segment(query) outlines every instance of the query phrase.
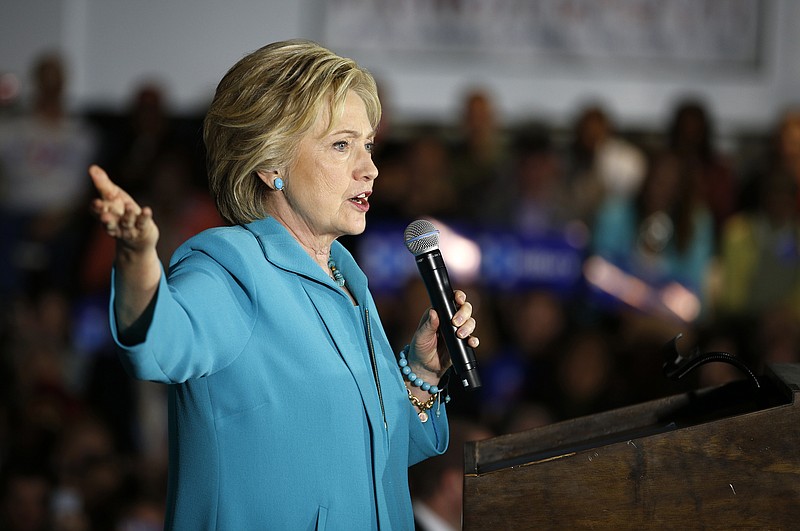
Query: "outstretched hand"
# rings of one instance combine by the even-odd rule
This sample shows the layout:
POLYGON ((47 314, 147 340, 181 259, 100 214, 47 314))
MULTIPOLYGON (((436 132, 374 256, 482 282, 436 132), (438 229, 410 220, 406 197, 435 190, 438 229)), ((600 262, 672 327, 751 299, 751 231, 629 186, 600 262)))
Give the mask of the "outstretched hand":
POLYGON ((117 325, 120 331, 120 337, 134 338, 128 335, 131 328, 143 314, 156 292, 161 274, 161 267, 156 248, 159 235, 159 231, 153 219, 152 211, 149 207, 141 208, 128 193, 111 181, 106 172, 96 164, 89 168, 90 175, 100 197, 93 200, 91 208, 110 236, 116 238, 117 242, 115 265, 117 273, 115 280, 116 297, 114 301, 117 325))
POLYGON ((152 210, 148 207, 143 208, 124 190, 114 183, 103 169, 96 165, 92 165, 89 169, 89 173, 100 197, 93 200, 91 206, 92 210, 104 227, 106 232, 130 251, 139 252, 154 249, 159 237, 159 230, 153 219, 152 210))

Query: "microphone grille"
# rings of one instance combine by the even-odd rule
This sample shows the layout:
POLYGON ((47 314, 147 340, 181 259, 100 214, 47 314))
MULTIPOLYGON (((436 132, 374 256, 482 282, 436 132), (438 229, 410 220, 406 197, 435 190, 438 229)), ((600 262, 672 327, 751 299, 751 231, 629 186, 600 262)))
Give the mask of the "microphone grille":
POLYGON ((409 224, 404 232, 404 241, 409 251, 416 256, 439 248, 439 231, 430 221, 424 220, 416 220, 409 224))

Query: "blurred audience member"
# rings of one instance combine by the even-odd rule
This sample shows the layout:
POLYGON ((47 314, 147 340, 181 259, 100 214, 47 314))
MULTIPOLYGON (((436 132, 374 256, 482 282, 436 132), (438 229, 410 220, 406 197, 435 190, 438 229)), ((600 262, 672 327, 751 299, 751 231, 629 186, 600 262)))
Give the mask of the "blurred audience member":
POLYGON ((407 173, 408 181, 406 185, 407 194, 403 203, 403 214, 408 219, 424 216, 451 218, 458 212, 465 212, 464 206, 458 202, 458 197, 453 185, 453 165, 442 133, 435 128, 423 127, 410 140, 406 153, 407 173))
POLYGON ((57 481, 55 496, 65 504, 64 512, 71 514, 81 513, 85 514, 91 529, 112 529, 121 505, 120 497, 125 477, 125 469, 115 446, 112 435, 107 426, 91 416, 85 416, 78 421, 72 423, 65 431, 53 453, 53 457, 57 481))
MULTIPOLYGON (((53 529, 57 531, 72 531, 54 527, 53 523, 50 503, 53 487, 51 478, 44 464, 40 461, 34 461, 29 458, 20 459, 19 456, 12 456, 0 472, 0 529, 7 531, 49 531, 53 529)), ((82 529, 75 529, 74 531, 82 531, 82 529)))
POLYGON ((481 424, 451 416, 450 423, 450 439, 448 449, 444 454, 436 456, 414 466, 409 469, 409 481, 415 520, 415 528, 419 531, 451 531, 460 530, 462 525, 464 466, 464 447, 467 442, 483 440, 492 437, 493 433, 481 424))
POLYGON ((507 325, 505 340, 495 353, 480 366, 483 384, 480 406, 483 420, 489 425, 498 427, 506 424, 516 405, 523 402, 542 403, 550 407, 557 396, 555 374, 556 362, 568 319, 563 302, 557 295, 545 289, 520 291, 502 299, 499 320, 507 325))
POLYGON ((704 103, 696 99, 685 99, 678 104, 674 110, 668 130, 668 150, 688 167, 694 167, 699 183, 699 194, 708 206, 714 219, 716 235, 726 219, 738 208, 738 181, 731 164, 716 148, 712 117, 704 103))
POLYGON ((616 277, 609 274, 586 274, 607 282, 613 280, 613 285, 600 286, 646 313, 656 313, 664 317, 674 314, 688 323, 700 317, 710 264, 714 251, 713 219, 698 191, 697 179, 693 167, 688 167, 671 153, 655 157, 637 194, 629 198, 611 196, 600 206, 593 234, 592 251, 606 263, 623 273, 616 277))
POLYGON ((718 312, 722 318, 731 318, 755 322, 761 314, 781 308, 800 320, 800 210, 797 203, 798 184, 789 173, 778 171, 762 176, 759 185, 758 206, 755 210, 742 212, 730 218, 723 229, 720 253, 721 280, 716 298, 718 312))
MULTIPOLYGON (((762 207, 758 203, 760 194, 761 182, 765 175, 783 174, 798 184, 798 191, 800 189, 800 106, 786 109, 781 114, 767 141, 767 147, 756 162, 748 169, 739 202, 742 210, 751 211, 762 207)), ((796 201, 800 209, 800 190, 796 201)))
POLYGON ((571 217, 582 220, 591 227, 598 207, 605 199, 630 198, 638 192, 646 171, 647 164, 644 152, 616 132, 607 112, 601 105, 587 105, 580 112, 574 126, 572 143, 567 153, 567 177, 570 189, 571 205, 571 217))
POLYGON ((561 160, 553 146, 548 132, 541 126, 530 124, 514 132, 507 178, 498 179, 483 195, 485 205, 482 219, 501 223, 524 235, 545 235, 561 232, 568 222, 569 199, 561 160))
POLYGON ((58 54, 48 53, 39 57, 33 67, 33 105, 28 111, 16 117, 0 121, 0 247, 0 293, 7 294, 21 290, 30 284, 49 283, 71 288, 74 261, 77 253, 80 232, 75 226, 89 190, 85 177, 86 168, 95 152, 96 140, 93 131, 79 119, 68 114, 65 103, 66 74, 63 60, 58 54))
POLYGON ((160 157, 182 144, 167 106, 166 93, 158 83, 148 82, 137 86, 128 111, 120 128, 110 131, 105 140, 103 159, 113 174, 118 176, 120 186, 138 195, 146 192, 154 181, 154 171, 160 157))
POLYGON ((451 153, 453 169, 450 175, 460 208, 469 220, 481 216, 486 205, 486 191, 492 189, 503 171, 508 160, 507 146, 504 131, 499 120, 492 95, 487 90, 476 88, 465 94, 462 103, 460 129, 451 153))
POLYGON ((8 329, 8 336, 4 338, 2 354, 7 357, 11 376, 9 399, 9 446, 17 453, 32 455, 47 455, 68 424, 83 412, 84 406, 81 394, 80 379, 74 364, 75 359, 70 340, 70 314, 69 302, 62 291, 48 290, 41 293, 15 299, 12 304, 8 329))
POLYGON ((714 292, 718 321, 729 323, 728 327, 747 331, 738 336, 738 345, 754 362, 759 364, 791 359, 787 352, 793 348, 800 353, 800 345, 796 344, 795 329, 800 320, 800 107, 792 107, 782 112, 768 140, 767 147, 757 162, 748 169, 740 200, 741 210, 727 221, 722 230, 719 254, 720 273, 714 292))

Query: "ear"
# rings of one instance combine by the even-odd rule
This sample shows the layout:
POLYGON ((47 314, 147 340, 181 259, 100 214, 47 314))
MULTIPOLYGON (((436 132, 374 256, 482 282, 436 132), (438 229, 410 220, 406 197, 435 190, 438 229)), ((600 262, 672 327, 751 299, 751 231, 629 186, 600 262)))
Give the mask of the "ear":
POLYGON ((279 174, 278 170, 268 170, 266 171, 260 170, 256 172, 256 173, 260 180, 266 184, 270 188, 274 189, 274 180, 279 174))

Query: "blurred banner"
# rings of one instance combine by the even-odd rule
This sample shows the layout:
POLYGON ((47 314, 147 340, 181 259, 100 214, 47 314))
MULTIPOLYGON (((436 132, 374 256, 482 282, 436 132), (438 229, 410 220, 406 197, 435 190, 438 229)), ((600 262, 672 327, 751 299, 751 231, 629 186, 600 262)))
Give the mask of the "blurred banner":
POLYGON ((324 2, 325 14, 322 21, 324 42, 335 48, 386 53, 463 56, 476 60, 518 62, 551 58, 559 61, 596 59, 657 61, 662 65, 681 66, 701 64, 707 66, 751 68, 760 64, 763 0, 526 0, 456 0, 411 2, 391 0, 330 0, 324 2))
MULTIPOLYGON (((450 276, 455 283, 477 283, 491 289, 507 291, 534 288, 547 288, 567 295, 577 289, 582 283, 583 248, 569 243, 565 237, 558 235, 524 236, 510 231, 462 226, 451 226, 437 220, 431 220, 440 231, 440 248, 450 276)), ((413 256, 404 245, 403 236, 405 224, 380 222, 370 224, 366 232, 358 238, 355 251, 359 264, 368 276, 371 289, 376 292, 401 290, 411 278, 419 275, 413 256)))

